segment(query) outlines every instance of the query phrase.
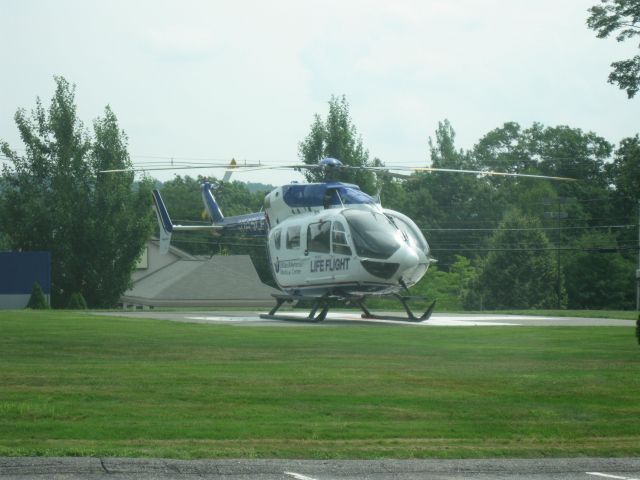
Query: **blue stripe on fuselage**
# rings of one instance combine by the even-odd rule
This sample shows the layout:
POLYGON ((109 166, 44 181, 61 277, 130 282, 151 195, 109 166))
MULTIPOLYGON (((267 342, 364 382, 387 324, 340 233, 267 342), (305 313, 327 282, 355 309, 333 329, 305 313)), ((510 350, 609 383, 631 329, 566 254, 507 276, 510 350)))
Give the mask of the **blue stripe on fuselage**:
POLYGON ((251 236, 265 236, 267 233, 266 217, 263 211, 254 213, 229 217, 225 217, 221 222, 216 224, 224 227, 222 233, 227 234, 232 234, 236 233, 251 236))

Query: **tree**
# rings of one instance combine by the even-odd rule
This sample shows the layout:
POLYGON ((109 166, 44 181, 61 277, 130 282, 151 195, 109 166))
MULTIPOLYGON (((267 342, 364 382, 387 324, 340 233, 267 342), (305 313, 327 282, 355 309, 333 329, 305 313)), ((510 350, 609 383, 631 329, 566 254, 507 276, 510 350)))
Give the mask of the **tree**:
POLYGON ((133 174, 106 175, 97 173, 102 169, 127 167, 131 165, 126 148, 127 138, 119 128, 114 113, 107 106, 104 116, 94 122, 91 136, 77 116, 74 87, 61 77, 55 77, 56 88, 50 107, 46 111, 39 98, 30 116, 22 108, 14 116, 26 151, 21 156, 5 142, 0 143, 1 151, 12 162, 3 168, 4 187, 0 195, 4 223, 12 227, 4 231, 12 249, 50 251, 52 255, 52 305, 66 306, 69 296, 74 292, 82 293, 92 307, 105 307, 114 305, 123 291, 127 288, 137 259, 151 232, 152 218, 149 206, 150 182, 144 181, 135 186, 133 174))
POLYGON ((609 180, 615 187, 615 193, 620 206, 623 210, 631 213, 633 218, 635 218, 635 207, 640 197, 640 138, 637 134, 633 137, 623 139, 620 143, 618 148, 615 152, 613 163, 608 165, 609 180))
MULTIPOLYGON (((613 162, 607 165, 609 182, 613 185, 611 208, 616 214, 613 218, 622 223, 634 225, 638 223, 638 211, 640 199, 640 137, 636 135, 632 137, 623 139, 615 152, 613 162)), ((619 245, 626 246, 627 250, 622 253, 627 260, 636 260, 637 252, 628 247, 637 246, 637 228, 629 228, 619 230, 617 237, 619 245)))
POLYGON ((540 228, 540 224, 536 219, 522 215, 519 211, 514 209, 507 213, 503 221, 493 235, 489 243, 490 252, 481 268, 473 291, 481 297, 481 307, 489 309, 520 308, 555 308, 559 304, 566 306, 566 297, 561 277, 561 290, 559 299, 556 284, 558 271, 550 242, 540 228))
POLYGON ((580 181, 547 182, 539 179, 487 177, 487 181, 495 188, 494 203, 502 206, 502 211, 514 205, 524 212, 540 217, 559 196, 576 200, 567 206, 569 216, 565 226, 585 226, 593 219, 607 218, 611 211, 611 204, 605 200, 609 193, 609 185, 605 172, 605 165, 612 151, 612 145, 597 134, 566 126, 546 127, 536 122, 530 128, 523 128, 512 121, 490 132, 477 143, 472 153, 477 168, 494 169, 519 173, 527 173, 574 178, 580 181))
MULTIPOLYGON (((601 4, 589 8, 590 15, 587 21, 588 27, 595 31, 598 38, 605 38, 616 31, 616 41, 621 42, 634 37, 640 34, 640 0, 601 0, 601 4)), ((636 55, 632 58, 611 63, 612 70, 607 81, 612 84, 617 84, 619 88, 625 90, 629 98, 633 98, 640 87, 640 55, 636 55)))
MULTIPOLYGON (((469 233, 458 229, 478 227, 477 220, 485 217, 490 213, 489 208, 495 209, 495 204, 491 205, 491 193, 486 182, 474 175, 445 172, 437 172, 415 175, 406 184, 406 189, 409 195, 405 212, 423 229, 439 263, 438 267, 448 271, 456 260, 456 253, 472 257, 478 245, 469 239, 469 233)), ((439 123, 435 135, 435 139, 429 138, 430 165, 438 168, 467 169, 474 168, 469 153, 455 147, 455 131, 447 119, 439 123)))
MULTIPOLYGON (((149 213, 149 201, 152 182, 148 178, 135 185, 133 173, 109 174, 98 174, 99 171, 107 169, 128 168, 131 164, 127 150, 127 135, 119 128, 116 116, 107 105, 103 117, 94 121, 94 136, 88 161, 91 171, 89 178, 91 182, 87 199, 90 206, 88 216, 90 227, 85 233, 83 246, 88 246, 99 255, 88 251, 86 256, 91 258, 91 262, 78 270, 78 277, 84 276, 84 283, 90 288, 82 288, 77 292, 84 296, 90 305, 97 307, 107 307, 115 304, 130 282, 131 276, 143 248, 150 236, 153 224, 152 217, 149 213)), ((79 246, 74 255, 83 247, 79 246)))
POLYGON ((616 238, 613 234, 597 233, 589 233, 584 235, 572 244, 575 250, 563 255, 563 267, 565 274, 569 308, 580 309, 621 309, 632 308, 635 303, 635 292, 634 261, 625 260, 617 248, 616 238))
MULTIPOLYGON (((316 113, 309 134, 299 145, 299 157, 306 165, 315 165, 322 159, 327 157, 339 159, 344 165, 356 167, 380 165, 380 162, 370 161, 368 152, 363 146, 362 140, 351 120, 348 103, 345 96, 340 97, 332 96, 329 102, 329 112, 325 121, 316 113)), ((348 170, 344 169, 336 172, 334 179, 355 184, 368 193, 375 193, 377 188, 375 176, 372 172, 348 170)), ((320 182, 324 180, 324 176, 322 172, 315 170, 307 170, 304 174, 308 182, 320 182)))

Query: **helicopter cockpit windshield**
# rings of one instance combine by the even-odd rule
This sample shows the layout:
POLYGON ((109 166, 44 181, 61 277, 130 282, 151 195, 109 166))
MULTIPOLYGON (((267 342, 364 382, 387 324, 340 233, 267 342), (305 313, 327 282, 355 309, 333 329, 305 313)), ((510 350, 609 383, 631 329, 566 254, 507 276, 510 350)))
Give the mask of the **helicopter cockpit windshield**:
POLYGON ((324 206, 326 209, 332 206, 351 205, 366 205, 375 206, 377 201, 354 185, 338 183, 324 183, 322 184, 296 184, 284 186, 282 190, 285 203, 292 208, 324 206))
POLYGON ((347 209, 342 212, 349 225, 356 251, 359 256, 380 259, 387 259, 393 255, 400 247, 402 243, 402 234, 398 228, 384 215, 377 212, 357 209, 347 209))
POLYGON ((422 251, 427 255, 429 255, 429 246, 423 234, 412 220, 405 215, 395 211, 385 210, 386 214, 401 231, 406 235, 407 241, 412 247, 422 251))
POLYGON ((334 196, 336 191, 340 198, 336 198, 333 203, 337 204, 341 200, 343 204, 348 205, 360 204, 371 205, 375 205, 376 203, 374 199, 370 196, 359 189, 350 187, 344 187, 344 186, 337 189, 333 189, 333 194, 334 196))

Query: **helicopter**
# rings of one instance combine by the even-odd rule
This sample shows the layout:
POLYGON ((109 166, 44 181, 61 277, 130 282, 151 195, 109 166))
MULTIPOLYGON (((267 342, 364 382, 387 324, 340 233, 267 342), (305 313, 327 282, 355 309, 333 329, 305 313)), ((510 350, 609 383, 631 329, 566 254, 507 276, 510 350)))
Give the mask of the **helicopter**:
MULTIPOLYGON (((423 314, 415 315, 407 302, 418 297, 407 295, 408 289, 422 279, 431 264, 435 263, 427 241, 415 222, 402 213, 382 207, 381 202, 361 190, 357 185, 335 181, 333 173, 344 168, 391 172, 385 167, 350 167, 333 158, 324 158, 316 165, 291 165, 284 168, 316 168, 324 172, 324 181, 319 183, 294 183, 277 187, 265 196, 263 211, 225 218, 214 196, 212 184, 206 180, 201 187, 202 199, 206 210, 212 221, 212 225, 174 225, 158 189, 153 190, 154 206, 160 228, 160 251, 167 252, 173 231, 211 230, 223 234, 231 233, 266 237, 266 249, 273 277, 282 293, 274 294, 276 304, 269 313, 259 315, 267 319, 292 320, 290 316, 277 315, 283 303, 312 299, 313 305, 305 321, 318 322, 325 320, 333 299, 360 307, 363 318, 421 322, 429 319, 435 306, 435 299, 423 314), (401 302, 407 317, 373 314, 365 304, 367 297, 391 296, 401 302)), ((539 175, 433 168, 410 168, 414 171, 436 171, 568 180, 572 179, 539 175)), ((239 167, 232 161, 223 180, 228 180, 231 171, 239 167)), ((247 165, 253 169, 268 168, 258 165, 247 165)), ((393 173, 395 177, 404 178, 409 176, 393 173)))

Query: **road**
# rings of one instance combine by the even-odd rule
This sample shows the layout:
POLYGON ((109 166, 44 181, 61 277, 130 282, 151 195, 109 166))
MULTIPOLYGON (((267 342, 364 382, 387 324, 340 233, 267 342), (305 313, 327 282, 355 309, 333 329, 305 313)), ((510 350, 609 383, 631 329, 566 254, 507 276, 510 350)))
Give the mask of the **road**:
POLYGON ((14 458, 0 457, 0 480, 46 479, 67 480, 85 479, 108 480, 130 479, 145 480, 149 479, 284 480, 357 480, 366 479, 375 480, 398 479, 414 480, 421 479, 450 480, 474 479, 527 480, 555 479, 560 480, 640 480, 640 458, 606 459, 602 458, 552 459, 495 459, 473 460, 295 460, 197 460, 190 461, 159 459, 99 458, 14 458))

